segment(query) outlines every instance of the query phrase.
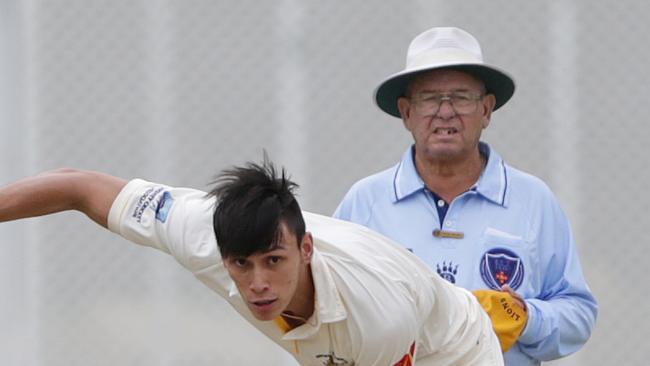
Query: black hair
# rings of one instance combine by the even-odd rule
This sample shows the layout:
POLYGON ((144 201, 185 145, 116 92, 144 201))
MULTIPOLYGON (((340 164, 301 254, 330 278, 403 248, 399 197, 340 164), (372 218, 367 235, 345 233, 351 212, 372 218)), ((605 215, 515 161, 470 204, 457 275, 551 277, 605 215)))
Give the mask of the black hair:
POLYGON ((282 168, 279 177, 274 165, 265 154, 262 164, 248 162, 244 166, 234 167, 222 171, 214 180, 214 187, 209 194, 216 197, 216 203, 213 219, 213 227, 222 258, 233 257, 247 257, 255 253, 261 253, 273 250, 279 245, 282 238, 281 224, 284 223, 289 231, 294 234, 300 244, 305 233, 305 224, 300 207, 293 193, 298 185, 287 178, 284 168, 282 168))

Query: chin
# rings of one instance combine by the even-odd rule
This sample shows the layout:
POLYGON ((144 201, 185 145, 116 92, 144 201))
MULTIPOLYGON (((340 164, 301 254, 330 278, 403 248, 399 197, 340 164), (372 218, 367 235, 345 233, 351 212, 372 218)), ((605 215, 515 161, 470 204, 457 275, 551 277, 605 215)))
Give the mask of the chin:
POLYGON ((258 320, 261 321, 269 321, 273 320, 279 316, 281 315, 281 311, 277 311, 272 309, 264 310, 262 310, 255 308, 249 306, 249 310, 254 317, 258 320))
POLYGON ((280 314, 275 315, 263 314, 264 315, 260 314, 253 313, 254 316, 257 320, 262 321, 271 321, 277 318, 280 314))
POLYGON ((440 148, 436 149, 433 149, 429 150, 428 155, 438 160, 454 160, 454 158, 458 157, 459 153, 457 150, 453 149, 447 149, 440 148))

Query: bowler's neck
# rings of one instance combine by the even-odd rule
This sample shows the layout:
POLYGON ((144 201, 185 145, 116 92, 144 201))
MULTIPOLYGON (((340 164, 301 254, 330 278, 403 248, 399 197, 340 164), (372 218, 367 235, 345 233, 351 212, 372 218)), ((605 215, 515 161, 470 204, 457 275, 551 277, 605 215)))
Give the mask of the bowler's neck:
POLYGON ((312 316, 315 309, 315 288, 311 269, 311 265, 307 264, 301 269, 297 286, 296 291, 293 298, 283 313, 283 317, 292 329, 305 323, 312 316))

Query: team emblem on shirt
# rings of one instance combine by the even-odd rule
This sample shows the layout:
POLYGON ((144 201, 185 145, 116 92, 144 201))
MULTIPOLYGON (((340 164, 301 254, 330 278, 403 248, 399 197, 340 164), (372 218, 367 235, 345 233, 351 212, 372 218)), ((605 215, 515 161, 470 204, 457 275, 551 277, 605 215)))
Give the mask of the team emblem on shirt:
POLYGON ((524 269, 523 262, 519 256, 510 250, 503 248, 493 248, 484 253, 481 259, 480 266, 480 271, 482 279, 489 288, 497 290, 506 284, 515 290, 521 286, 524 275, 524 269))
POLYGON ((344 358, 338 357, 333 353, 335 352, 329 352, 331 353, 315 355, 317 359, 323 359, 323 365, 326 366, 332 366, 343 365, 354 366, 354 362, 350 362, 344 358))
POLYGON ((454 263, 450 261, 448 265, 446 261, 443 261, 442 266, 438 262, 436 265, 436 270, 439 275, 444 279, 455 285, 456 282, 456 276, 458 272, 458 267, 457 263, 454 267, 454 263))

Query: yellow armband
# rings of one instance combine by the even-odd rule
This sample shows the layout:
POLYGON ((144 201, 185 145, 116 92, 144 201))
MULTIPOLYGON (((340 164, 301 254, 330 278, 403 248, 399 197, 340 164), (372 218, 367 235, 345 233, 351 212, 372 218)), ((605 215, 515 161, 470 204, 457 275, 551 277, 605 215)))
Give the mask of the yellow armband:
POLYGON ((488 290, 474 290, 473 293, 489 316, 492 322, 493 328, 499 340, 503 353, 507 352, 514 343, 516 342, 528 321, 528 313, 518 305, 510 294, 502 291, 488 290))

